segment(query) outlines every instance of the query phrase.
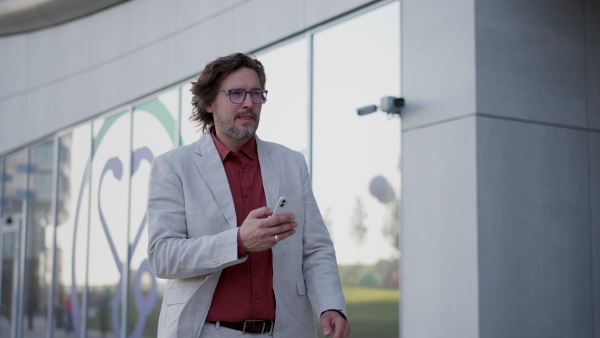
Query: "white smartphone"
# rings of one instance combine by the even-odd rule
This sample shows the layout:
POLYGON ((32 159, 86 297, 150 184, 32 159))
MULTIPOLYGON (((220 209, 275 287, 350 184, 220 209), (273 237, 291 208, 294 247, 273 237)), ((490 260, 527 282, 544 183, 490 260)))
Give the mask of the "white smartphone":
POLYGON ((290 213, 296 215, 296 213, 299 209, 302 202, 302 200, 298 198, 294 198, 280 197, 279 201, 278 201, 273 213, 273 215, 277 215, 290 213))

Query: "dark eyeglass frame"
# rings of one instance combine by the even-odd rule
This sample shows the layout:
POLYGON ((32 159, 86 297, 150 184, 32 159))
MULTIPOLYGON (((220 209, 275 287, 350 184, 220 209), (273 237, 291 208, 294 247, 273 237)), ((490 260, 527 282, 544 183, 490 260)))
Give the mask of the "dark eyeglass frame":
POLYGON ((247 94, 250 94, 251 100, 254 104, 262 104, 266 103, 267 99, 267 95, 268 91, 266 90, 252 90, 248 91, 241 89, 232 89, 228 90, 223 90, 218 92, 224 92, 228 94, 231 102, 234 104, 243 104, 246 98, 247 94), (244 96, 240 102, 235 102, 231 93, 236 91, 240 92, 244 92, 244 96), (258 93, 256 92, 260 93, 260 102, 255 102, 254 100, 255 96, 251 93, 258 93))

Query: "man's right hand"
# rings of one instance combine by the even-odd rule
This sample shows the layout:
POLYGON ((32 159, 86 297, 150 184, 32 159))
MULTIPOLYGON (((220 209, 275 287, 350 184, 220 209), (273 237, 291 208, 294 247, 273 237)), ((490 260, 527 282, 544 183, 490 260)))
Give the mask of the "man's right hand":
POLYGON ((257 252, 266 250, 272 247, 278 242, 283 240, 291 236, 295 233, 295 229, 299 224, 293 221, 295 215, 291 214, 286 214, 271 216, 273 212, 269 207, 263 207, 251 211, 240 227, 240 236, 242 243, 245 252, 257 252), (277 240, 274 238, 277 234, 277 240))

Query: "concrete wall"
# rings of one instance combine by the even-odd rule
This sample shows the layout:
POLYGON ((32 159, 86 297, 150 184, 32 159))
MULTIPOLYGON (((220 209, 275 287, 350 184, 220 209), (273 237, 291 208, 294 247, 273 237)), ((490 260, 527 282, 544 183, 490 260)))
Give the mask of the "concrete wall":
POLYGON ((39 31, 0 38, 0 136, 0 154, 4 154, 23 145, 101 113, 195 75, 213 58, 236 51, 249 52, 306 29, 321 22, 373 1, 363 0, 312 0, 290 1, 264 0, 178 0, 174 1, 154 0, 138 0, 124 3, 87 17, 61 25, 39 31))
POLYGON ((402 114, 402 180, 403 212, 401 234, 401 332, 403 337, 435 338, 440 337, 477 337, 479 328, 478 311, 478 271, 476 151, 476 119, 474 115, 476 107, 474 1, 439 1, 405 0, 402 4, 401 30, 402 60, 402 94, 408 103, 402 114))
POLYGON ((600 46, 598 34, 595 41, 586 38, 600 17, 585 6, 587 1, 497 1, 483 0, 477 2, 477 112, 491 115, 478 118, 477 133, 477 149, 479 206, 479 257, 481 337, 589 337, 600 328, 593 325, 593 302, 594 288, 600 281, 592 279, 594 270, 598 273, 600 261, 593 261, 593 251, 600 249, 589 237, 600 225, 592 222, 593 204, 598 204, 590 194, 591 181, 599 177, 600 171, 593 171, 591 162, 600 158, 600 152, 591 152, 593 139, 600 131, 598 123, 600 111, 594 103, 600 95, 587 90, 600 80, 589 67, 600 63, 600 58, 589 53, 600 46))
POLYGON ((461 0, 451 4, 440 0, 404 0, 402 14, 402 89, 408 105, 403 113, 402 161, 403 165, 402 277, 401 330, 403 337, 600 337, 600 256, 600 208, 599 189, 600 171, 599 84, 600 13, 598 3, 593 1, 542 0, 524 1, 461 0))

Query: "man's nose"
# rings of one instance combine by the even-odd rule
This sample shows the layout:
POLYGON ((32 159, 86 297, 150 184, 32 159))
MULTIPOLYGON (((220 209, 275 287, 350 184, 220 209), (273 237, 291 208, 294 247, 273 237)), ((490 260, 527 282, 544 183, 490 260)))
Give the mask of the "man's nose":
POLYGON ((252 107, 256 104, 252 101, 252 97, 250 93, 246 93, 245 98, 244 96, 244 101, 242 102, 242 106, 245 107, 252 107))

